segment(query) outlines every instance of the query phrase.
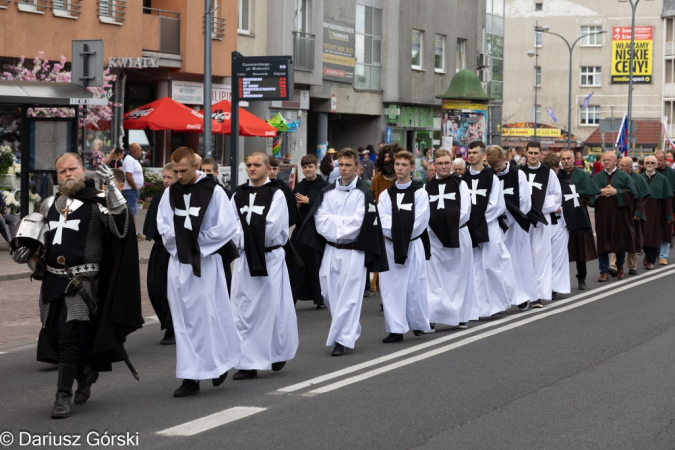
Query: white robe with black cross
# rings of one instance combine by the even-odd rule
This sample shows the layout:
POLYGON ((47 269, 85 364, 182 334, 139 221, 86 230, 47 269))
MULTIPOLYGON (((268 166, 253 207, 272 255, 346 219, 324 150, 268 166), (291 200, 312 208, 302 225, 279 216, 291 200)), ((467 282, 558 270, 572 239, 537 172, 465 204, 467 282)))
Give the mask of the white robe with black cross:
MULTIPOLYGON (((509 228, 504 235, 504 242, 511 256, 515 283, 515 288, 511 304, 517 305, 538 299, 537 282, 530 244, 530 237, 527 231, 522 228, 507 208, 506 213, 509 228)), ((523 214, 527 214, 531 208, 531 193, 527 178, 523 171, 511 168, 508 164, 505 171, 516 170, 518 175, 519 200, 520 210, 523 214)), ((504 197, 508 195, 514 195, 514 192, 504 192, 503 180, 501 180, 504 197)))
MULTIPOLYGON (((222 189, 216 188, 208 205, 205 212, 198 239, 201 256, 201 277, 194 276, 192 265, 179 262, 174 223, 174 214, 169 199, 170 189, 166 189, 159 205, 157 219, 157 230, 162 236, 164 245, 171 256, 169 263, 167 279, 167 296, 173 320, 177 352, 176 377, 196 380, 217 378, 237 364, 241 357, 241 340, 235 324, 222 263, 222 257, 215 252, 233 238, 236 224, 227 196, 222 189)), ((184 221, 189 219, 190 211, 198 206, 191 204, 184 221)), ((199 171, 198 184, 207 177, 199 171)))
MULTIPOLYGON (((545 198, 542 208, 542 213, 549 224, 538 223, 536 227, 530 226, 530 241, 537 283, 538 300, 551 300, 552 292, 552 280, 553 276, 552 267, 552 228, 550 222, 550 214, 555 211, 561 206, 562 200, 562 195, 560 183, 555 173, 551 170, 549 176, 548 183, 546 187, 545 198)), ((532 183, 532 191, 544 188, 532 183)))
MULTIPOLYGON (((380 274, 380 287, 385 319, 385 328, 388 333, 404 334, 410 330, 430 331, 427 297, 427 271, 424 245, 419 236, 426 230, 429 220, 429 202, 428 195, 425 189, 421 188, 414 192, 414 205, 409 205, 414 211, 414 222, 406 260, 404 264, 396 264, 395 259, 392 229, 393 222, 392 201, 388 189, 379 196, 378 209, 385 241, 385 245, 389 266, 389 270, 380 274)), ((401 189, 407 189, 412 182, 402 185, 395 181, 394 187, 401 189)), ((406 207, 401 201, 398 205, 399 210, 406 207)))
POLYGON ((476 299, 476 289, 474 275, 472 242, 468 227, 460 228, 467 223, 470 217, 471 209, 471 202, 466 181, 461 181, 459 189, 460 197, 459 239, 460 243, 460 248, 446 248, 430 226, 428 229, 431 247, 431 258, 427 263, 427 297, 430 322, 456 326, 460 323, 465 323, 470 320, 471 302, 476 299))
MULTIPOLYGON (((242 357, 235 368, 246 370, 270 370, 272 363, 288 361, 294 358, 299 343, 297 323, 290 281, 283 248, 278 248, 264 254, 268 276, 251 277, 244 245, 244 232, 241 225, 235 197, 239 195, 250 195, 244 191, 236 191, 231 200, 231 205, 236 215, 236 234, 233 240, 240 250, 240 256, 235 262, 232 277, 231 295, 236 325, 242 340, 242 357)), ((280 188, 274 194, 266 217, 265 236, 265 248, 286 244, 289 234, 287 202, 283 192, 280 188)), ((251 214, 259 214, 255 208, 251 214)), ((254 201, 250 206, 256 206, 254 201)), ((266 184, 270 182, 268 178, 266 184)))
MULTIPOLYGON (((510 308, 515 288, 515 283, 511 258, 507 248, 502 239, 503 234, 498 222, 498 219, 506 210, 500 183, 497 176, 493 175, 492 189, 488 194, 488 205, 485 214, 488 228, 489 242, 481 243, 473 249, 473 263, 477 295, 472 305, 471 319, 475 320, 481 317, 488 317, 510 308)), ((469 168, 471 174, 476 175, 474 171, 469 168)))
MULTIPOLYGON (((353 348, 361 333, 360 318, 363 299, 363 291, 366 280, 365 252, 353 249, 339 249, 326 244, 319 272, 321 292, 332 318, 326 346, 332 346, 338 343, 348 348, 353 348)), ((355 242, 360 234, 365 214, 365 200, 363 192, 356 188, 357 177, 348 186, 341 186, 341 178, 336 181, 336 188, 325 192, 321 204, 315 212, 314 219, 317 232, 327 241, 337 244, 347 244, 355 242)))

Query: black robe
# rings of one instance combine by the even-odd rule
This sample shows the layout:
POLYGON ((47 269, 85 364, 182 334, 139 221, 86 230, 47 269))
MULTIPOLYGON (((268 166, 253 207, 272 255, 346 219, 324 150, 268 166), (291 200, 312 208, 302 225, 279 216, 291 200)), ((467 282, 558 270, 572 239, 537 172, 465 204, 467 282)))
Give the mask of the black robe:
MULTIPOLYGON (((562 196, 562 211, 566 226, 570 235, 581 235, 587 233, 592 232, 592 225, 581 200, 581 195, 576 192, 576 188, 569 179, 567 174, 563 169, 559 169, 557 176, 561 186, 562 196)), ((554 212, 551 216, 552 223, 557 223, 557 219, 554 212)))
POLYGON ((146 237, 146 240, 154 241, 147 267, 147 283, 149 299, 160 323, 161 329, 173 329, 172 318, 167 296, 168 268, 170 259, 170 255, 163 243, 162 238, 157 229, 157 217, 159 204, 164 193, 160 192, 154 196, 148 209, 143 227, 143 233, 146 237))
MULTIPOLYGON (((355 187, 364 194, 365 208, 365 214, 362 227, 355 243, 356 249, 365 252, 365 267, 372 272, 385 272, 389 269, 383 234, 373 193, 359 177, 355 187)), ((321 204, 325 193, 335 188, 334 182, 322 190, 301 227, 298 238, 300 242, 317 250, 323 255, 326 244, 325 238, 317 232, 314 220, 314 214, 321 204)))
POLYGON ((309 197, 309 204, 303 204, 298 208, 297 225, 290 239, 293 246, 297 251, 304 264, 304 270, 297 270, 291 279, 291 283, 294 297, 297 300, 313 300, 315 304, 320 305, 324 303, 319 282, 319 271, 321 263, 321 253, 315 249, 300 242, 298 239, 300 228, 308 216, 311 209, 321 192, 329 184, 318 175, 315 180, 311 181, 305 179, 297 183, 293 191, 294 195, 297 193, 309 197))

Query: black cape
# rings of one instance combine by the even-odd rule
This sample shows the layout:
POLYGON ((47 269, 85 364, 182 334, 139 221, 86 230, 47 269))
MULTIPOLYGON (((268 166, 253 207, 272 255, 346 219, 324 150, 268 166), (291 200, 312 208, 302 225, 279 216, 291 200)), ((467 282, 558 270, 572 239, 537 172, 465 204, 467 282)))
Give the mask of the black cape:
POLYGON ((434 178, 425 184, 425 188, 430 197, 430 215, 429 226, 441 242, 445 248, 460 248, 459 228, 459 224, 461 212, 461 202, 460 187, 462 180, 457 174, 453 174, 443 179, 434 178), (444 197, 455 193, 455 200, 443 197, 443 209, 438 209, 440 192, 438 187, 442 185, 446 186, 443 192, 444 197))
MULTIPOLYGON (((365 214, 362 227, 355 243, 357 249, 365 253, 365 267, 372 272, 384 272, 389 270, 383 234, 373 193, 359 177, 356 184, 355 189, 359 189, 364 194, 365 208, 365 214)), ((332 183, 323 189, 314 204, 301 228, 298 238, 300 242, 317 250, 323 255, 326 244, 324 237, 317 232, 314 220, 314 214, 321 204, 325 193, 335 188, 336 184, 332 183)))
POLYGON ((528 166, 520 167, 526 175, 529 183, 530 175, 534 175, 533 183, 537 183, 541 184, 541 189, 533 185, 531 196, 532 202, 532 206, 528 214, 531 220, 531 223, 536 227, 539 222, 548 225, 547 217, 543 213, 543 206, 545 201, 551 169, 546 166, 541 162, 539 167, 535 169, 528 166))
MULTIPOLYGON (((580 194, 576 192, 576 186, 570 181, 566 172, 561 169, 557 175, 561 186, 562 194, 562 211, 566 226, 571 235, 580 235, 592 231, 592 226, 588 215, 583 205, 580 194)), ((557 219, 554 220, 555 215, 551 215, 553 223, 557 223, 557 219)))
MULTIPOLYGON (((392 241, 394 249, 394 262, 401 265, 405 264, 408 254, 409 246, 412 239, 412 234, 414 226, 416 205, 415 201, 416 195, 416 191, 423 188, 422 184, 412 180, 411 185, 404 189, 399 189, 395 184, 386 190, 390 198, 392 211, 392 241), (401 204, 411 204, 411 210, 400 210, 398 207, 398 195, 403 195, 401 204)), ((427 231, 424 230, 419 237, 422 241, 425 251, 425 258, 430 260, 430 243, 427 231)))
POLYGON ((468 222, 469 231, 472 239, 473 247, 478 247, 479 244, 489 242, 489 237, 488 226, 485 215, 489 202, 489 198, 493 189, 494 175, 494 170, 488 167, 484 167, 482 171, 476 175, 472 175, 468 167, 462 178, 467 184, 470 190, 473 189, 472 181, 477 179, 476 189, 485 189, 487 195, 476 195, 476 204, 472 204, 470 218, 468 222))
POLYGON ((513 217, 518 225, 524 230, 529 232, 531 222, 527 215, 523 213, 520 207, 520 192, 519 175, 520 171, 512 166, 509 166, 509 169, 507 173, 502 172, 497 174, 499 180, 503 182, 504 197, 506 208, 513 217), (512 190, 512 192, 507 192, 507 190, 512 190))

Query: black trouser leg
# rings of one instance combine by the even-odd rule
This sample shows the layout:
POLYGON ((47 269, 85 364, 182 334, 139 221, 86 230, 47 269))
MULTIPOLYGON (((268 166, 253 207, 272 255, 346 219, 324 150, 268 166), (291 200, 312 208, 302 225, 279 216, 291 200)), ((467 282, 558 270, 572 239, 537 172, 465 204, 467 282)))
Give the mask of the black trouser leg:
POLYGON ((67 315, 67 309, 64 303, 62 304, 59 316, 58 327, 59 363, 73 365, 77 366, 80 361, 80 347, 78 335, 77 322, 75 320, 68 322, 66 321, 67 315))
POLYGON ((586 261, 576 261, 577 276, 576 274, 577 279, 584 282, 587 276, 587 265, 586 261))
POLYGON ((660 248, 658 247, 651 247, 645 246, 643 249, 645 253, 647 260, 648 263, 654 265, 659 256, 660 250, 660 248))

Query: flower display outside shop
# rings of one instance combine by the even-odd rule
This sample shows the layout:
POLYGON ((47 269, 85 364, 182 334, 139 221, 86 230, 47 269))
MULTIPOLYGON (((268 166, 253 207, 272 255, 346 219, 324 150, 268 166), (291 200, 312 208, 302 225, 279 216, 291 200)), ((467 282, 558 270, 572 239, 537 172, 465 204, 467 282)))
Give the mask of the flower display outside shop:
POLYGON ((20 212, 20 203, 16 198, 14 193, 10 191, 6 190, 2 190, 3 199, 7 207, 10 214, 18 215, 20 212))
POLYGON ((5 145, 0 145, 0 177, 8 174, 10 170, 14 167, 15 161, 14 153, 10 147, 5 145))
POLYGON ((164 188, 163 181, 161 176, 155 173, 144 171, 144 183, 140 190, 139 202, 146 203, 151 201, 154 196, 158 193, 163 192, 164 188))

